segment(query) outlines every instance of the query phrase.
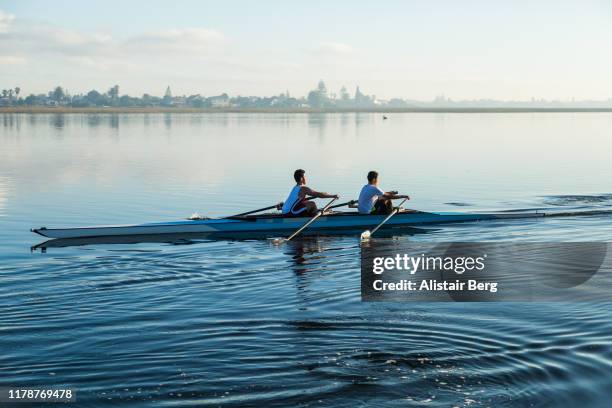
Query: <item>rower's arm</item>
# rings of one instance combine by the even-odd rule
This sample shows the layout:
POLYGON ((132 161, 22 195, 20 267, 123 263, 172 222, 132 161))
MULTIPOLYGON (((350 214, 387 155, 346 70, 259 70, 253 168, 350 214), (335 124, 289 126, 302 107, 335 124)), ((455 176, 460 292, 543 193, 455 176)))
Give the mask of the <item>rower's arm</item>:
POLYGON ((304 193, 308 196, 312 196, 318 198, 337 198, 340 197, 336 194, 330 194, 323 192, 318 192, 308 187, 304 187, 303 189, 304 193))
POLYGON ((402 199, 404 198, 409 199, 411 198, 407 195, 399 195, 397 191, 388 191, 390 192, 386 192, 383 194, 383 198, 388 199, 394 200, 395 199, 402 199))

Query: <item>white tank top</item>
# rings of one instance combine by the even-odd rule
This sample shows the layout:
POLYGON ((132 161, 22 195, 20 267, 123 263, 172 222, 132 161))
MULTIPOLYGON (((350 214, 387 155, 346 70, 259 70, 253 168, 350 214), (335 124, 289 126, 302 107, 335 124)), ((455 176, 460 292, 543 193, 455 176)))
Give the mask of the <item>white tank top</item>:
POLYGON ((302 185, 298 185, 294 186, 286 200, 284 202, 282 209, 282 213, 285 214, 291 213, 290 212, 292 208, 299 199, 299 193, 301 189, 302 185))

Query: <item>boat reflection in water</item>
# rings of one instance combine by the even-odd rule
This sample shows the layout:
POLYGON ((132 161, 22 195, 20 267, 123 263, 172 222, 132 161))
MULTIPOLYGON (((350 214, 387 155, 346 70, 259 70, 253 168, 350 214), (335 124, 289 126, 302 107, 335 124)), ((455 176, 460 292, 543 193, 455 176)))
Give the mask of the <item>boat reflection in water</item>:
MULTIPOLYGON (((61 248, 94 245, 124 244, 157 243, 177 245, 187 245, 210 241, 232 240, 237 241, 243 241, 264 240, 269 238, 278 237, 279 233, 269 231, 260 233, 249 232, 219 233, 193 233, 171 234, 131 235, 108 236, 85 238, 62 238, 47 240, 31 247, 31 251, 38 251, 45 252, 49 248, 61 248)), ((287 243, 296 242, 310 242, 317 237, 352 236, 358 238, 362 230, 341 230, 329 232, 314 231, 310 232, 304 231, 301 236, 287 243)), ((377 233, 377 237, 389 237, 427 233, 437 229, 430 228, 401 227, 390 230, 381 230, 377 233)))

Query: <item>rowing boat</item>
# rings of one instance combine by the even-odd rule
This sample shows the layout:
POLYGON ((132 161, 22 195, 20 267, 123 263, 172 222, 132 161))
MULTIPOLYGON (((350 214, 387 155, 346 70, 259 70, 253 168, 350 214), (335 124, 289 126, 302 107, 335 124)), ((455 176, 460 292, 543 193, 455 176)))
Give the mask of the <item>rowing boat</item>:
MULTIPOLYGON (((277 214, 263 214, 261 215, 235 216, 224 218, 212 218, 149 223, 142 224, 59 228, 51 228, 43 227, 30 229, 34 233, 51 238, 82 238, 139 235, 201 233, 214 235, 219 234, 225 235, 235 233, 243 235, 251 233, 258 236, 269 233, 280 234, 293 232, 310 219, 306 217, 287 217, 277 214)), ((423 225, 493 220, 544 217, 546 213, 536 211, 495 213, 439 212, 401 211, 383 225, 383 229, 401 228, 423 225)), ((361 215, 356 212, 344 211, 335 211, 324 215, 315 220, 307 229, 311 232, 325 232, 345 230, 366 229, 375 226, 385 219, 386 215, 361 215)))

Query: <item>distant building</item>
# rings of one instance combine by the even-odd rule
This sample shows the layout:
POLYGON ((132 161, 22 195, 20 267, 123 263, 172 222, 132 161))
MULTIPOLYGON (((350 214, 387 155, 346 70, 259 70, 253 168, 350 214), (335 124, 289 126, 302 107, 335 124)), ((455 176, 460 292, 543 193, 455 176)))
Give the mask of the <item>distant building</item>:
POLYGON ((373 96, 368 96, 362 93, 359 87, 360 86, 357 86, 355 91, 354 104, 355 106, 362 107, 372 106, 375 99, 375 97, 373 96))
POLYGON ((209 102, 211 107, 216 108, 229 107, 230 105, 230 100, 228 95, 224 93, 224 94, 217 96, 215 96, 208 98, 208 102, 209 102))
POLYGON ((178 107, 183 107, 187 105, 187 98, 184 96, 178 96, 180 97, 176 97, 172 98, 172 105, 178 107))
POLYGON ((171 90, 169 86, 168 85, 161 103, 164 106, 172 106, 173 104, 173 100, 171 90))

